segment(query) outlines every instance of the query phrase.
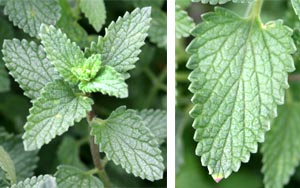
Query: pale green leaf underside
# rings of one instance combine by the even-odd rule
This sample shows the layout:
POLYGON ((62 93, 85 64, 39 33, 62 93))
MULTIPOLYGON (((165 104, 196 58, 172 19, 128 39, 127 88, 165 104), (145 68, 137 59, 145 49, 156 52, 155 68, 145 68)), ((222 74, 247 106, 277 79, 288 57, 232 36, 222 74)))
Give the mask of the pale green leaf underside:
POLYGON ((104 188, 103 184, 99 179, 94 176, 87 174, 86 173, 86 172, 74 167, 66 165, 63 165, 59 166, 57 171, 55 174, 56 179, 58 186, 58 188, 104 188))
POLYGON ((141 9, 137 8, 129 14, 127 11, 123 17, 124 18, 119 17, 117 21, 110 24, 106 30, 106 33, 104 37, 99 37, 98 42, 96 43, 92 43, 89 53, 100 53, 102 59, 103 65, 108 65, 114 67, 117 71, 121 73, 125 73, 135 67, 134 63, 138 60, 138 56, 141 52, 140 48, 144 43, 144 41, 147 36, 147 32, 150 26, 150 20, 151 8, 147 7, 141 9))
POLYGON ((207 3, 214 5, 219 4, 223 4, 228 2, 239 3, 250 3, 254 1, 255 0, 190 0, 193 2, 200 2, 204 4, 208 4, 207 3))
POLYGON ((120 98, 124 98, 128 97, 128 87, 123 76, 123 75, 118 72, 112 67, 108 66, 105 66, 100 69, 98 73, 94 79, 88 82, 81 82, 79 85, 79 89, 83 91, 88 93, 93 92, 100 92, 104 94, 108 94, 110 96, 114 96, 120 98))
POLYGON ((291 0, 292 6, 294 10, 296 15, 298 15, 299 18, 300 16, 300 0, 291 0))
POLYGON ((65 136, 63 140, 58 149, 57 154, 58 159, 60 163, 60 164, 69 165, 83 169, 85 168, 84 164, 82 163, 80 159, 79 146, 75 139, 69 136, 65 136), (73 155, 70 155, 71 154, 73 155))
POLYGON ((10 73, 19 84, 22 89, 24 90, 24 94, 30 98, 34 99, 40 96, 41 89, 48 83, 60 78, 59 74, 57 72, 54 67, 49 61, 46 57, 43 47, 38 45, 34 42, 30 42, 30 43, 25 40, 21 41, 17 39, 11 40, 5 40, 2 51, 4 56, 5 65, 9 70, 10 73))
POLYGON ((50 26, 42 24, 40 32, 41 41, 45 49, 47 56, 51 63, 55 66, 57 70, 64 79, 71 83, 75 83, 79 80, 75 76, 71 71, 72 67, 77 67, 84 62, 84 55, 79 46, 76 45, 76 43, 70 41, 66 35, 60 29, 56 29, 53 25, 50 26))
POLYGON ((33 101, 33 106, 30 110, 30 114, 27 118, 27 122, 24 127, 25 128, 25 132, 23 136, 25 149, 28 150, 33 150, 41 148, 43 145, 48 143, 54 138, 58 135, 60 135, 67 131, 70 126, 74 125, 75 122, 79 122, 84 116, 85 118, 87 112, 91 110, 91 106, 93 102, 89 97, 83 96, 64 81, 58 80, 48 84, 43 90, 40 97, 33 101))
MULTIPOLYGON (((29 151, 31 152, 24 151, 24 147, 20 136, 15 136, 11 134, 9 134, 2 128, 0 128, 0 144, 7 152, 11 157, 12 161, 13 160, 16 172, 17 180, 20 181, 24 180, 25 178, 30 177, 32 176, 38 160, 37 153, 37 151, 29 151)), ((1 186, 4 182, 0 178, 0 184, 1 186)), ((0 172, 1 174, 1 169, 0 172)))
POLYGON ((167 116, 166 111, 161 110, 145 109, 137 113, 142 117, 142 118, 144 122, 145 126, 147 126, 154 135, 159 144, 161 144, 166 141, 165 140, 167 136, 167 116))
POLYGON ((122 106, 112 112, 110 116, 107 120, 93 123, 91 133, 95 138, 95 143, 99 144, 100 151, 105 152, 107 158, 113 160, 114 164, 119 164, 125 169, 127 173, 131 173, 136 176, 152 181, 157 180, 162 178, 164 169, 163 160, 158 144, 151 132, 144 124, 140 116, 138 116, 136 111, 132 110, 126 110, 126 107, 122 106))
POLYGON ((4 14, 8 15, 10 21, 12 21, 15 26, 17 26, 32 37, 38 36, 41 24, 43 23, 51 25, 54 25, 60 16, 60 8, 58 4, 57 0, 9 0, 6 4, 4 10, 4 14))
POLYGON ((82 11, 88 19, 89 21, 97 32, 98 32, 101 30, 102 26, 105 22, 106 18, 106 11, 105 7, 104 0, 82 0, 84 1, 80 1, 80 7, 82 11))
POLYGON ((41 176, 43 175, 36 177, 28 178, 21 182, 20 182, 17 184, 12 185, 11 188, 57 188, 57 186, 55 178, 49 175, 47 175, 41 176))
POLYGON ((193 70, 189 76, 191 83, 189 89, 194 95, 192 99, 194 107, 190 113, 194 120, 193 126, 196 130, 194 138, 198 143, 195 153, 200 156, 203 165, 208 166, 209 172, 217 180, 228 177, 232 172, 239 169, 241 162, 248 162, 251 153, 257 152, 257 142, 263 142, 265 133, 269 129, 270 119, 276 116, 277 104, 283 104, 285 89, 288 88, 287 73, 295 70, 291 53, 296 51, 291 37, 292 31, 280 21, 270 22, 263 26, 255 20, 241 18, 235 14, 223 8, 216 8, 215 12, 206 14, 203 18, 204 22, 196 27, 192 34, 196 37, 190 44, 187 50, 191 55, 187 67, 193 70))
POLYGON ((176 24, 176 38, 188 37, 191 33, 192 30, 195 26, 195 24, 192 18, 190 17, 189 16, 185 10, 183 10, 178 6, 176 6, 175 16, 176 24))
POLYGON ((263 166, 262 171, 264 175, 264 183, 266 188, 281 188, 288 183, 291 176, 295 171, 296 166, 299 164, 300 156, 300 143, 299 139, 300 125, 299 127, 300 118, 299 114, 300 110, 300 103, 293 103, 291 104, 287 104, 279 108, 279 116, 273 122, 271 131, 266 134, 266 139, 262 146, 263 162, 263 166))
POLYGON ((0 147, 0 168, 6 173, 6 177, 11 183, 12 184, 16 183, 17 179, 16 177, 16 173, 14 163, 11 158, 10 156, 5 149, 1 146, 0 147))
POLYGON ((161 47, 166 48, 167 46, 167 17, 166 13, 161 10, 157 8, 152 8, 152 11, 151 18, 152 16, 151 25, 148 32, 150 41, 156 44, 157 44, 158 47, 161 47))
POLYGON ((6 71, 4 66, 1 61, 0 59, 0 92, 5 92, 9 91, 10 87, 10 80, 9 80, 7 71, 6 71))

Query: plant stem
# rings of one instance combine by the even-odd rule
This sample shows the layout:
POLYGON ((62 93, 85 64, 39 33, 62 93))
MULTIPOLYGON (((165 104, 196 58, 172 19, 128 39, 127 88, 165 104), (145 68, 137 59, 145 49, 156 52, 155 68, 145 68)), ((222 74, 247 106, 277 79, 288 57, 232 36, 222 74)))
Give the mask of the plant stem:
POLYGON ((260 19, 260 15, 263 3, 263 0, 256 0, 251 4, 250 4, 247 11, 247 15, 252 19, 260 19))
MULTIPOLYGON (((105 171, 104 166, 100 158, 99 146, 94 142, 94 136, 90 135, 89 138, 90 144, 90 148, 93 161, 94 165, 98 170, 98 174, 101 179, 106 187, 111 187, 111 183, 105 171)), ((90 125, 91 122, 95 116, 93 110, 88 113, 87 118, 90 125)))

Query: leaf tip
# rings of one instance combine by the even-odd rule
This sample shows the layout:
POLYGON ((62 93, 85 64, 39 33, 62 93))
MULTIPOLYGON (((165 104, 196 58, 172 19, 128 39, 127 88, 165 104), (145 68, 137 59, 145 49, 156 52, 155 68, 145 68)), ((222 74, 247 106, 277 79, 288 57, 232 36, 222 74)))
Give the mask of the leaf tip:
POLYGON ((219 183, 223 178, 224 177, 220 174, 213 174, 212 177, 216 183, 219 183))

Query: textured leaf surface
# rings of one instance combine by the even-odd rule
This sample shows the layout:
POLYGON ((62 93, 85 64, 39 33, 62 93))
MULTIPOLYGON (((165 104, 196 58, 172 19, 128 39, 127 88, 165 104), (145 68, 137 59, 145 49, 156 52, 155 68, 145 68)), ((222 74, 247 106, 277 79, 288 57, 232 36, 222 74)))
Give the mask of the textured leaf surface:
POLYGON ((14 163, 11 158, 10 156, 5 149, 1 146, 0 147, 0 168, 6 173, 6 177, 11 183, 12 184, 16 183, 17 178, 16 177, 16 173, 14 163))
POLYGON ((82 11, 88 19, 89 21, 97 32, 98 32, 101 30, 102 26, 105 22, 106 18, 106 11, 105 7, 104 0, 83 0, 85 1, 80 1, 80 7, 82 11))
POLYGON ((38 45, 34 42, 30 42, 30 43, 25 40, 21 41, 17 39, 11 40, 5 40, 2 51, 4 55, 4 60, 6 63, 6 67, 9 69, 10 73, 19 84, 24 91, 25 95, 32 99, 34 99, 40 96, 41 89, 48 83, 60 78, 59 74, 57 72, 54 67, 49 61, 46 57, 43 47, 38 45))
POLYGON ((151 18, 152 16, 151 25, 149 29, 149 35, 150 41, 156 44, 157 44, 158 47, 162 47, 166 48, 167 46, 167 17, 166 13, 161 10, 157 8, 153 8, 152 11, 151 18))
POLYGON ((294 10, 296 15, 298 15, 299 18, 300 16, 300 0, 291 0, 292 6, 294 10))
POLYGON ((97 75, 94 79, 89 82, 81 82, 79 85, 79 89, 83 91, 88 93, 93 92, 100 92, 104 94, 108 94, 110 96, 114 96, 120 98, 124 98, 128 97, 128 87, 123 76, 112 67, 108 66, 103 66, 99 71, 97 75))
POLYGON ((91 134, 95 137, 95 143, 99 145, 100 151, 105 152, 107 158, 113 160, 114 164, 119 164, 125 169, 127 173, 131 173, 144 179, 147 179, 151 181, 157 180, 162 178, 164 169, 163 160, 160 149, 159 150, 157 141, 148 128, 144 125, 143 121, 136 111, 127 109, 123 106, 112 112, 108 119, 104 121, 103 120, 95 121, 92 126, 91 134))
POLYGON ((57 80, 57 81, 50 83, 44 88, 40 97, 33 102, 33 106, 30 110, 30 114, 27 119, 27 123, 25 125, 25 132, 23 136, 25 149, 28 150, 33 150, 41 148, 41 146, 50 142, 56 135, 60 135, 67 131, 70 126, 74 125, 75 122, 79 122, 84 116, 85 118, 87 112, 91 110, 91 105, 93 102, 91 99, 78 93, 68 84, 61 80, 57 80))
POLYGON ((79 154, 79 146, 75 139, 69 136, 65 136, 59 148, 57 153, 58 159, 60 162, 60 164, 70 165, 78 168, 83 169, 85 168, 83 163, 81 162, 79 154), (73 155, 70 155, 71 154, 73 155))
POLYGON ((57 186, 55 178, 49 175, 43 175, 45 176, 41 176, 29 178, 17 184, 12 185, 11 188, 57 188, 57 186))
POLYGON ((97 178, 91 175, 87 174, 86 173, 86 172, 74 167, 65 165, 60 165, 62 166, 59 166, 57 171, 55 175, 57 181, 58 187, 59 188, 104 188, 104 186, 102 182, 97 178))
POLYGON ((177 6, 176 7, 175 15, 176 23, 176 38, 188 37, 191 33, 192 30, 195 26, 195 24, 192 18, 190 17, 189 16, 186 11, 181 9, 181 7, 177 6))
POLYGON ((161 144, 166 141, 165 140, 167 136, 167 116, 166 111, 161 110, 145 109, 138 113, 142 118, 144 122, 145 126, 147 126, 150 130, 155 136, 159 144, 161 144))
POLYGON ((39 32, 41 24, 43 23, 51 25, 54 25, 60 16, 60 8, 56 0, 41 0, 43 1, 37 0, 9 0, 6 4, 4 10, 4 14, 8 15, 10 21, 12 21, 15 26, 17 26, 32 37, 37 36, 39 32))
POLYGON ((147 7, 141 9, 137 8, 131 13, 126 12, 122 19, 120 16, 117 21, 110 24, 106 31, 104 38, 100 37, 99 38, 97 43, 92 43, 89 53, 101 53, 102 61, 104 65, 108 65, 114 67, 117 71, 121 73, 125 73, 135 67, 134 63, 138 60, 138 56, 141 52, 140 48, 144 43, 144 41, 147 36, 147 32, 150 26, 150 20, 151 8, 147 7))
POLYGON ((255 0, 190 0, 193 2, 200 2, 206 4, 208 3, 214 5, 219 4, 223 4, 228 2, 241 3, 250 3, 254 1, 255 0))
POLYGON ((57 70, 63 78, 72 83, 75 83, 79 80, 75 76, 70 70, 74 67, 78 67, 78 65, 84 62, 84 55, 80 48, 74 42, 72 43, 67 37, 60 29, 57 29, 53 26, 49 26, 42 24, 40 34, 41 39, 46 51, 47 57, 56 68, 57 70))
MULTIPOLYGON (((0 128, 0 144, 7 152, 11 157, 12 161, 13 160, 16 172, 17 180, 20 181, 24 180, 25 178, 30 177, 32 176, 38 160, 37 153, 37 151, 29 151, 31 152, 24 151, 24 147, 20 136, 15 136, 11 134, 9 134, 2 128, 0 128)), ((3 182, 3 179, 0 179, 0 185, 7 185, 3 187, 9 186, 8 185, 8 183, 3 182)), ((2 172, 0 169, 0 173, 2 172)))
POLYGON ((264 175, 264 182, 266 188, 282 188, 286 184, 287 184, 291 176, 295 171, 296 166, 299 164, 300 158, 300 142, 299 138, 300 126, 299 127, 300 118, 299 114, 300 110, 300 103, 289 103, 284 106, 280 107, 278 112, 279 116, 274 121, 272 125, 272 129, 266 135, 266 139, 262 147, 263 161, 263 167, 262 171, 264 175))
POLYGON ((277 104, 283 104, 285 88, 288 88, 287 73, 295 70, 291 53, 296 51, 291 37, 292 31, 280 21, 270 22, 264 25, 255 19, 244 19, 223 8, 217 8, 216 12, 206 14, 203 18, 204 22, 197 27, 193 32, 196 38, 191 43, 188 48, 188 52, 192 54, 188 62, 187 67, 193 70, 189 76, 191 83, 189 89, 194 95, 192 99, 194 107, 190 113, 194 120, 193 126, 196 130, 194 138, 198 143, 195 153, 201 157, 201 161, 204 166, 208 166, 209 172, 216 181, 229 176, 231 172, 239 169, 241 162, 248 162, 251 153, 257 152, 257 142, 263 142, 265 133, 269 129, 270 119, 276 116, 277 104))

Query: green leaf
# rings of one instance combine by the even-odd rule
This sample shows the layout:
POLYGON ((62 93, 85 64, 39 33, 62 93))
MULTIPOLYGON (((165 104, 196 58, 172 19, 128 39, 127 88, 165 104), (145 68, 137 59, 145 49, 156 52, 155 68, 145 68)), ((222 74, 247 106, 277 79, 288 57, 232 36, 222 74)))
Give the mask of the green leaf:
POLYGON ((270 127, 270 119, 276 116, 277 104, 284 104, 284 91, 288 88, 287 73, 295 69, 291 54, 296 51, 291 36, 293 32, 280 21, 273 21, 264 25, 257 19, 250 18, 245 19, 223 8, 216 8, 215 13, 209 13, 203 16, 204 22, 196 27, 192 34, 196 37, 190 44, 187 50, 191 55, 187 67, 193 70, 189 76, 191 83, 189 90, 194 94, 192 101, 195 106, 190 113, 194 120, 193 126, 196 130, 194 138, 198 143, 195 153, 201 157, 202 165, 208 166, 209 172, 216 181, 226 178, 234 171, 238 171, 242 162, 248 162, 251 154, 257 152, 257 142, 263 142, 265 133, 270 127))
POLYGON ((10 21, 12 21, 15 26, 17 26, 32 37, 38 36, 41 24, 43 23, 51 25, 54 25, 60 16, 60 8, 58 4, 57 0, 42 0, 44 1, 36 0, 8 0, 4 9, 4 14, 8 15, 10 21))
POLYGON ((158 47, 162 47, 166 48, 167 44, 167 17, 166 13, 161 10, 157 8, 153 8, 152 11, 152 15, 151 13, 152 18, 151 25, 149 29, 149 35, 150 41, 156 44, 157 44, 158 47))
MULTIPOLYGON (((20 181, 28 177, 32 176, 38 160, 37 153, 37 151, 32 151, 28 152, 24 151, 24 149, 22 141, 21 136, 15 136, 11 134, 8 134, 1 126, 0 131, 0 144, 7 152, 11 157, 12 161, 13 160, 16 172, 16 174, 18 181, 20 181)), ((2 183, 0 179, 0 184, 2 183)))
POLYGON ((11 188, 57 188, 56 182, 55 178, 49 175, 46 175, 42 176, 41 174, 41 176, 29 178, 17 184, 12 185, 11 188))
POLYGON ((89 82, 81 82, 79 85, 79 89, 83 91, 88 93, 93 92, 100 92, 104 94, 108 94, 110 96, 114 96, 120 98, 124 98, 128 97, 128 87, 123 76, 123 75, 118 72, 112 67, 108 66, 103 66, 100 70, 95 78, 89 82))
POLYGON ((61 80, 57 80, 57 81, 50 83, 43 89, 40 97, 33 101, 33 106, 30 110, 30 114, 27 118, 27 122, 24 127, 25 128, 25 132, 23 136, 25 149, 28 150, 33 150, 41 148, 45 144, 49 143, 56 135, 60 135, 67 131, 70 126, 74 125, 75 122, 79 122, 84 116, 85 118, 87 112, 91 110, 91 106, 93 102, 89 97, 83 96, 77 91, 68 84, 61 80))
POLYGON ((17 39, 11 40, 5 40, 3 46, 3 51, 4 58, 3 58, 6 63, 6 67, 9 69, 10 73, 19 84, 22 89, 24 90, 24 94, 30 98, 34 99, 40 96, 40 92, 43 87, 48 83, 60 78, 60 77, 54 67, 49 61, 46 57, 43 47, 38 45, 34 42, 30 42, 30 43, 25 40, 21 41, 17 39))
POLYGON ((299 124, 300 120, 299 111, 300 113, 300 104, 295 102, 289 103, 279 108, 278 111, 279 116, 273 122, 271 131, 266 134, 266 139, 262 147, 263 161, 263 166, 262 171, 264 175, 264 181, 266 188, 281 188, 288 183, 291 176, 295 172, 295 168, 298 166, 300 159, 300 142, 298 134, 300 130, 299 124))
POLYGON ((0 147, 0 168, 4 171, 6 172, 6 177, 11 183, 12 184, 16 183, 17 179, 16 177, 16 173, 14 163, 11 158, 10 156, 1 145, 0 147))
POLYGON ((186 11, 181 9, 181 7, 177 6, 176 7, 175 15, 176 23, 176 38, 188 37, 191 33, 191 32, 195 26, 195 24, 192 18, 190 17, 189 16, 186 11))
POLYGON ((300 18, 300 1, 298 0, 291 0, 292 6, 294 10, 296 15, 300 18))
POLYGON ((62 166, 59 166, 57 171, 55 174, 55 176, 57 180, 58 188, 104 188, 104 186, 102 182, 97 178, 87 173, 86 172, 74 167, 65 165, 60 165, 62 166))
POLYGON ((97 32, 99 32, 105 22, 106 18, 106 11, 105 7, 104 0, 82 0, 84 1, 80 1, 80 7, 82 11, 88 19, 89 21, 97 32))
POLYGON ((92 42, 90 49, 87 50, 87 54, 100 53, 101 55, 103 65, 108 65, 114 67, 116 71, 121 73, 125 73, 135 67, 135 62, 138 61, 138 56, 141 52, 140 48, 144 43, 144 41, 147 36, 147 32, 150 26, 150 21, 151 7, 147 7, 141 9, 137 8, 129 14, 130 13, 126 12, 122 19, 119 17, 117 21, 110 24, 106 31, 105 38, 99 37, 97 43, 92 42))
POLYGON ((99 145, 100 151, 104 152, 109 160, 111 159, 115 164, 119 164, 125 169, 127 173, 131 173, 135 176, 139 176, 143 179, 147 179, 151 181, 162 179, 164 169, 163 160, 157 141, 148 128, 144 125, 143 121, 136 111, 128 109, 128 111, 124 105, 112 112, 108 119, 104 120, 96 119, 92 124, 91 136, 92 134, 95 138, 95 143, 99 145))
POLYGON ((144 125, 147 126, 154 135, 159 144, 159 145, 165 142, 165 140, 167 136, 167 116, 166 111, 161 110, 145 109, 138 113, 142 118, 144 122, 144 125))
POLYGON ((101 66, 101 55, 99 54, 95 54, 86 59, 85 62, 81 65, 78 66, 80 67, 75 67, 71 69, 72 73, 81 81, 87 81, 87 82, 94 78, 98 72, 101 66))
POLYGON ((228 2, 239 3, 250 3, 254 1, 255 0, 190 0, 193 2, 200 2, 204 4, 207 4, 208 3, 212 5, 220 4, 224 4, 228 2))
POLYGON ((79 146, 75 139, 69 136, 65 136, 63 140, 58 149, 57 156, 60 163, 61 164, 69 165, 77 167, 81 169, 84 169, 85 167, 83 163, 82 163, 80 159, 79 146), (71 154, 73 155, 70 155, 71 154))
POLYGON ((71 83, 76 83, 78 80, 74 74, 70 71, 73 67, 77 67, 84 62, 84 55, 80 48, 74 42, 72 43, 67 37, 60 29, 57 29, 53 26, 49 26, 42 24, 40 32, 41 41, 44 46, 47 56, 47 57, 56 68, 62 77, 66 80, 71 83))
POLYGON ((4 6, 6 4, 8 0, 0 0, 0 6, 4 6))
POLYGON ((2 63, 1 61, 0 64, 0 94, 1 92, 5 92, 9 91, 10 87, 10 81, 8 77, 8 73, 7 73, 3 64, 2 63))

